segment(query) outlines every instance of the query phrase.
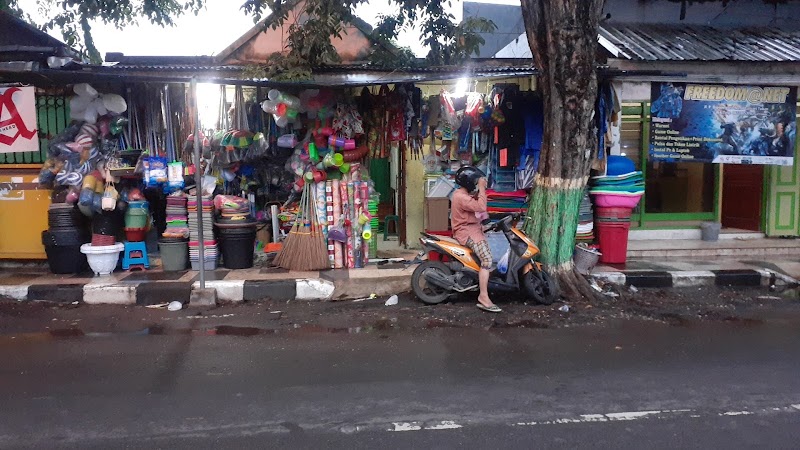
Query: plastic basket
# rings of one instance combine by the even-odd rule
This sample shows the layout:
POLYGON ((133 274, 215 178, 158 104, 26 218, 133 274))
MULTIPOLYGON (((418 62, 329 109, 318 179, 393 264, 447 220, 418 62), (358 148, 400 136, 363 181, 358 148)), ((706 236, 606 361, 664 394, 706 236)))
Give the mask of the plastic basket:
POLYGON ((576 246, 573 258, 575 266, 579 273, 586 275, 589 275, 598 262, 602 254, 600 252, 580 246, 576 246))

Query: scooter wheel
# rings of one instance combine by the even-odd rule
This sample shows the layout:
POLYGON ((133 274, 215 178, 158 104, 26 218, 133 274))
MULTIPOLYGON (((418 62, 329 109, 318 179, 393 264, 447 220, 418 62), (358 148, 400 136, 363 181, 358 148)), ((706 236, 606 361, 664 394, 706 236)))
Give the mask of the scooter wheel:
POLYGON ((554 280, 546 271, 534 268, 525 274, 522 280, 525 293, 531 298, 539 304, 548 305, 552 304, 558 298, 558 290, 554 280))
POLYGON ((417 266, 413 273, 411 280, 413 293, 424 303, 431 305, 440 303, 447 299, 451 292, 450 290, 432 284, 427 281, 424 275, 426 271, 437 271, 446 276, 451 276, 452 272, 450 268, 441 262, 437 261, 426 261, 417 266))

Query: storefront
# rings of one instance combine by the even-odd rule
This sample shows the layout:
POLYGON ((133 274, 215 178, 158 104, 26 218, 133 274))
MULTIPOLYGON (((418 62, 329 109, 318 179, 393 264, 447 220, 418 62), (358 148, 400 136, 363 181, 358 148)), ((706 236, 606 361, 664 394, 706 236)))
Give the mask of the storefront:
POLYGON ((61 64, 79 60, 77 53, 63 43, 6 12, 0 10, 0 112, 0 259, 28 260, 45 258, 44 249, 41 243, 41 231, 47 227, 47 208, 50 203, 49 190, 41 189, 37 181, 41 165, 47 158, 47 149, 50 139, 65 129, 70 121, 67 102, 69 93, 67 89, 47 84, 21 83, 15 76, 7 76, 10 72, 61 64))
MULTIPOLYGON (((427 155, 438 155, 442 163, 460 161, 455 145, 447 156, 437 152, 444 142, 456 141, 434 137, 435 125, 422 132, 428 103, 440 101, 440 94, 466 82, 468 94, 483 101, 496 85, 517 85, 528 91, 532 83, 530 68, 504 68, 489 72, 429 71, 393 75, 378 71, 358 74, 346 71, 320 75, 314 86, 283 84, 278 86, 238 77, 240 69, 225 68, 226 72, 183 66, 178 74, 168 68, 96 67, 84 71, 48 70, 46 74, 27 72, 4 75, 31 84, 44 77, 60 85, 59 109, 49 114, 61 120, 44 137, 37 152, 12 156, 31 159, 27 166, 16 168, 30 171, 30 183, 43 199, 41 204, 24 203, 23 207, 41 217, 28 236, 17 235, 17 241, 34 249, 30 253, 9 254, 5 258, 44 258, 42 231, 48 228, 48 205, 74 202, 92 222, 112 210, 100 206, 105 197, 124 201, 116 207, 126 209, 124 225, 112 233, 135 242, 127 233, 147 232, 129 224, 130 205, 147 200, 147 213, 153 218, 153 230, 144 238, 153 250, 152 240, 175 239, 178 231, 199 227, 183 209, 177 218, 177 200, 168 196, 192 184, 188 176, 184 183, 170 176, 148 174, 142 165, 158 163, 159 173, 177 163, 178 174, 192 174, 192 97, 187 82, 194 76, 211 82, 202 86, 201 94, 214 93, 212 103, 200 101, 199 109, 203 133, 202 153, 208 164, 204 173, 213 179, 217 193, 243 199, 240 205, 215 205, 214 232, 224 224, 226 207, 258 228, 271 228, 270 204, 278 207, 281 230, 290 233, 304 184, 313 186, 314 215, 325 228, 332 226, 325 212, 325 178, 367 186, 363 194, 347 199, 352 208, 342 226, 363 260, 374 255, 374 246, 386 216, 400 216, 400 244, 414 244, 423 224, 426 173, 423 161, 427 155), (125 99, 126 111, 82 116, 86 101, 99 102, 111 94, 125 99), (114 127, 93 131, 92 121, 114 127), (147 193, 152 190, 168 195, 156 200, 147 193), (102 176, 104 167, 110 169, 112 180, 102 176), (362 213, 371 219, 363 224, 362 213)), ((257 254, 275 240, 271 229, 257 237, 257 254)), ((340 264, 333 254, 335 267, 357 267, 362 264, 354 260, 340 264)), ((39 118, 40 131, 50 118, 44 108, 39 118)), ((42 107, 53 103, 49 97, 41 96, 42 107)), ((237 201, 225 196, 221 203, 237 201)))
MULTIPOLYGON (((693 45, 667 51, 668 43, 657 40, 642 44, 630 26, 619 32, 602 31, 600 43, 611 53, 608 61, 610 78, 622 105, 622 114, 617 125, 611 153, 624 155, 633 160, 645 176, 645 194, 634 214, 631 239, 699 238, 699 225, 704 222, 719 222, 728 234, 741 237, 774 236, 799 236, 798 219, 800 189, 797 159, 797 88, 800 84, 800 54, 783 44, 794 36, 776 31, 769 36, 749 35, 750 42, 742 41, 740 53, 713 55, 702 52, 710 42, 722 42, 710 27, 705 35, 692 35, 693 45), (769 45, 787 52, 767 49, 769 45)), ((659 31, 685 37, 683 28, 664 26, 659 31)))

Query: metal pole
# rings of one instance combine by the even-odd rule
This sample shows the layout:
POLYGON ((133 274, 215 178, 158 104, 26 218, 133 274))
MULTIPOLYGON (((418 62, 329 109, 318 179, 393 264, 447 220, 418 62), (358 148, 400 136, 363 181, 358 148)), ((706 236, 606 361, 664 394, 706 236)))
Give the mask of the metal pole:
POLYGON ((197 209, 198 238, 200 289, 205 290, 205 264, 203 224, 202 183, 200 144, 200 132, 201 128, 199 118, 199 110, 197 98, 197 82, 196 77, 192 77, 191 81, 192 101, 194 108, 194 157, 197 209))

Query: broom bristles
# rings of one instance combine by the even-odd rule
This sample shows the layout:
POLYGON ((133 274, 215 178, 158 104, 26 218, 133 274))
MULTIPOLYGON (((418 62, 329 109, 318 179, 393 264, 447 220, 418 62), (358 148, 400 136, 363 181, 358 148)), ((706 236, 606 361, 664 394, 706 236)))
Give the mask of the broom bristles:
POLYGON ((274 260, 274 264, 288 270, 305 271, 311 271, 322 270, 330 268, 330 263, 327 251, 327 243, 319 228, 318 220, 314 211, 309 212, 310 206, 309 185, 305 186, 301 199, 297 217, 291 231, 284 241, 284 245, 281 251, 274 260), (301 220, 305 217, 306 221, 301 220), (309 216, 312 220, 308 221, 309 216))

